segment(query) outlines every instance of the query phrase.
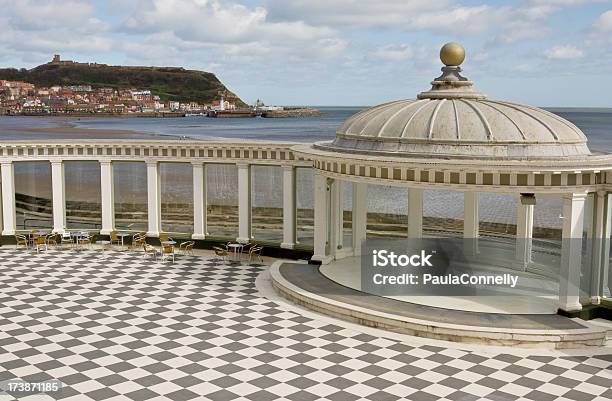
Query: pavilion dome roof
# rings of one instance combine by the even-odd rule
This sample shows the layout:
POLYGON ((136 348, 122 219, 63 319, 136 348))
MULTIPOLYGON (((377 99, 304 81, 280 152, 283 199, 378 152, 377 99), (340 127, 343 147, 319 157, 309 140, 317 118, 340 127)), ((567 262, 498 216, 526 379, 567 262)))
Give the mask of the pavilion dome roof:
POLYGON ((483 94, 474 90, 472 82, 460 75, 461 69, 459 65, 463 60, 463 48, 456 44, 448 44, 441 50, 441 58, 447 65, 442 68, 442 75, 433 81, 431 90, 420 93, 416 99, 394 101, 363 110, 348 119, 337 129, 335 141, 320 146, 338 151, 406 156, 461 157, 490 158, 540 158, 578 157, 592 154, 586 144, 588 140, 581 130, 570 122, 554 114, 539 108, 509 102, 490 100, 483 94), (447 63, 459 63, 454 66, 447 63))

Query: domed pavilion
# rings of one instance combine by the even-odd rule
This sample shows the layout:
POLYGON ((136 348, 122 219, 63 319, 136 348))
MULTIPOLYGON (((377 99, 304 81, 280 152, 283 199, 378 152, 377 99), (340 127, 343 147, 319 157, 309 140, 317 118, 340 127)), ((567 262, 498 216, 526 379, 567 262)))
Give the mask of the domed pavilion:
MULTIPOLYGON (((431 82, 431 89, 419 93, 415 99, 393 101, 364 110, 346 120, 338 129, 334 140, 293 146, 293 150, 300 157, 312 160, 315 173, 315 217, 314 260, 323 263, 322 272, 348 268, 343 259, 352 258, 357 265, 362 242, 366 238, 367 190, 368 184, 408 188, 408 238, 423 238, 423 191, 431 189, 463 192, 464 202, 463 238, 479 239, 479 193, 512 195, 518 199, 515 242, 509 259, 499 263, 499 268, 546 276, 556 282, 554 304, 563 312, 579 311, 585 303, 597 303, 602 295, 608 295, 610 212, 609 184, 612 180, 612 155, 590 151, 585 134, 572 123, 550 112, 536 107, 491 99, 475 89, 472 81, 462 75, 461 67, 465 54, 462 46, 452 43, 441 49, 442 74, 431 82), (534 207, 540 197, 559 198, 562 202, 562 235, 555 264, 547 274, 542 266, 534 261, 536 252, 533 247, 534 207), (352 182, 352 248, 342 244, 342 184, 352 182)), ((342 283, 341 274, 335 280, 342 283)))

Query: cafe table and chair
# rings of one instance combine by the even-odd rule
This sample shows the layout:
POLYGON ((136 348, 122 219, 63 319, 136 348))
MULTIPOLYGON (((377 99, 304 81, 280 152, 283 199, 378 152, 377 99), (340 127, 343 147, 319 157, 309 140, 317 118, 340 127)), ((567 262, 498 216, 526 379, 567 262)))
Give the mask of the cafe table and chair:
POLYGON ((233 252, 233 256, 232 260, 235 261, 239 261, 240 259, 240 255, 241 255, 244 244, 240 243, 228 243, 227 246, 229 252, 231 250, 232 254, 233 252))

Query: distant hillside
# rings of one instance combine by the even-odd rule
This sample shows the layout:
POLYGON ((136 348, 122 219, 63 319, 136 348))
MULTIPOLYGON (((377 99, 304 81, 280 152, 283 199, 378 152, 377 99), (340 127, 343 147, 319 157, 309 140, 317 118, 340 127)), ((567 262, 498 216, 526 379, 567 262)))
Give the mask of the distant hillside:
POLYGON ((41 65, 30 70, 9 68, 0 70, 0 79, 29 82, 37 86, 68 85, 90 85, 94 87, 134 88, 149 89, 163 100, 184 101, 194 101, 200 103, 209 103, 213 100, 219 100, 219 91, 227 91, 225 99, 236 103, 238 107, 246 106, 244 102, 225 87, 213 73, 185 69, 178 67, 153 67, 111 66, 103 64, 87 63, 77 63, 69 61, 59 61, 41 65))

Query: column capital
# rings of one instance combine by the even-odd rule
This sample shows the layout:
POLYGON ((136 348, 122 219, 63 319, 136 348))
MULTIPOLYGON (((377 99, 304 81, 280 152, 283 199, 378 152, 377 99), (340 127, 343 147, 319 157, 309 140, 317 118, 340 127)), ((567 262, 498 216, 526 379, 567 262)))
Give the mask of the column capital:
POLYGON ((145 162, 147 166, 153 165, 157 166, 159 163, 159 161, 157 160, 146 159, 145 162))
POLYGON ((206 164, 202 161, 192 161, 191 163, 193 167, 204 167, 204 164, 206 164))
POLYGON ((50 162, 51 165, 56 165, 65 163, 63 159, 56 160, 58 159, 51 159, 50 162))
POLYGON ((585 200, 588 196, 588 192, 582 192, 578 193, 566 193, 562 195, 563 200, 568 200, 573 201, 571 200, 576 200, 580 201, 581 200, 585 200))
POLYGON ((247 163, 236 163, 237 168, 241 169, 245 169, 249 168, 251 164, 247 163))
POLYGON ((599 190, 596 192, 599 197, 605 197, 608 193, 608 191, 604 190, 599 190))
POLYGON ((290 164, 282 164, 281 167, 283 171, 293 171, 295 168, 295 166, 290 164))
POLYGON ((99 160, 99 162, 101 165, 108 165, 112 164, 112 160, 108 159, 103 159, 99 160))
POLYGON ((10 160, 6 161, 8 160, 2 160, 1 162, 0 160, 0 165, 4 166, 5 165, 12 165, 13 163, 14 162, 10 160))

